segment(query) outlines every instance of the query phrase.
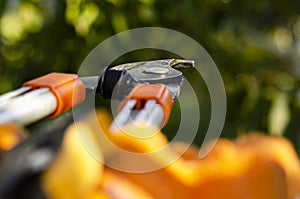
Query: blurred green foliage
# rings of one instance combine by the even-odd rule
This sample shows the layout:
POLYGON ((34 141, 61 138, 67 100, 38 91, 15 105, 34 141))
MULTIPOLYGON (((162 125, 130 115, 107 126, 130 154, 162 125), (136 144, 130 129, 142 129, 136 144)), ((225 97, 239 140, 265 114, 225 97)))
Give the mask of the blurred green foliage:
MULTIPOLYGON (((227 118, 222 136, 233 137, 239 134, 250 131, 262 131, 276 135, 283 135, 291 139, 299 153, 300 147, 300 89, 299 85, 300 71, 300 1, 294 0, 262 0, 193 0, 189 1, 169 0, 51 0, 1 0, 0 5, 1 16, 0 21, 0 93, 4 93, 20 86, 25 81, 52 71, 65 72, 76 72, 84 58, 97 44, 116 33, 132 28, 148 26, 156 26, 174 29, 188 35, 200 43, 210 54, 219 68, 225 84, 228 103, 227 118)), ((195 142, 199 144, 208 125, 210 116, 209 97, 206 87, 201 78, 190 74, 190 80, 198 82, 196 86, 201 108, 201 118, 199 134, 195 142)), ((149 50, 138 53, 132 53, 118 60, 121 62, 159 58, 164 58, 166 54, 149 50)), ((177 116, 173 116, 174 122, 177 116)))

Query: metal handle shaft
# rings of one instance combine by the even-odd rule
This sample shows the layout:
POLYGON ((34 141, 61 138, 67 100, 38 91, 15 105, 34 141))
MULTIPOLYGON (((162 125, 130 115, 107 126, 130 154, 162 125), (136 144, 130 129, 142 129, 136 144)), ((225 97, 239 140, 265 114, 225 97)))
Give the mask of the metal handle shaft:
POLYGON ((13 91, 4 95, 0 96, 0 124, 9 123, 16 123, 22 125, 26 125, 36 121, 45 117, 49 115, 55 111, 57 107, 57 102, 56 98, 52 92, 47 88, 42 88, 34 90, 30 90, 30 87, 26 87, 13 91))

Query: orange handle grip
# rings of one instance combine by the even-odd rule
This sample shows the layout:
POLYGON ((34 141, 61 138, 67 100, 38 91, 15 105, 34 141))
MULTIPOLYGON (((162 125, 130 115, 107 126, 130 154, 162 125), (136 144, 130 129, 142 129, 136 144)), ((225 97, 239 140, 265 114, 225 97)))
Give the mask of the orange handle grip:
POLYGON ((147 100, 156 100, 158 104, 160 104, 162 107, 164 111, 164 117, 163 126, 166 124, 170 116, 170 115, 174 102, 172 98, 172 94, 170 92, 166 87, 164 84, 138 84, 132 90, 124 101, 121 106, 121 108, 129 101, 127 100, 133 99, 137 100, 136 109, 142 109, 145 104, 147 100))
POLYGON ((85 98, 85 88, 83 84, 80 80, 77 75, 73 74, 55 73, 51 73, 46 75, 27 82, 22 85, 25 86, 23 87, 28 86, 32 87, 32 89, 36 89, 45 87, 50 89, 50 90, 55 96, 57 100, 57 106, 56 110, 48 117, 54 117, 78 104, 84 100, 85 98))

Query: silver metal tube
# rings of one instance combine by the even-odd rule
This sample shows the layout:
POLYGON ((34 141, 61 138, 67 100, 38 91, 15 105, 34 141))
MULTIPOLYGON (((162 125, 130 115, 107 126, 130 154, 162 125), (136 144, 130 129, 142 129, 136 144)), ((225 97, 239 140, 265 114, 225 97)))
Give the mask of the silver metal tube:
POLYGON ((96 92, 96 91, 98 84, 99 80, 99 76, 89 76, 87 77, 80 77, 80 79, 83 83, 85 85, 86 91, 89 94, 95 94, 96 92))
POLYGON ((32 88, 30 87, 22 87, 18 89, 4 94, 2 95, 0 95, 0 105, 5 103, 15 97, 22 94, 23 93, 28 91, 32 88))
POLYGON ((57 107, 57 101, 55 95, 47 88, 41 88, 29 92, 23 95, 18 96, 13 98, 5 103, 0 104, 0 124, 12 122, 17 124, 26 125, 36 121, 45 117, 49 115, 55 111, 57 107))
POLYGON ((161 129, 163 127, 165 115, 164 111, 161 105, 157 104, 150 110, 150 116, 151 124, 156 126, 161 129))
POLYGON ((113 131, 114 131, 121 128, 123 126, 128 123, 129 120, 132 120, 131 115, 133 109, 137 102, 136 100, 129 100, 124 106, 114 119, 110 127, 110 130, 113 131))
POLYGON ((136 100, 129 100, 118 114, 111 125, 110 130, 113 131, 120 129, 124 126, 131 123, 131 124, 138 125, 142 124, 145 125, 151 125, 158 126, 156 127, 160 128, 163 126, 164 118, 165 117, 163 107, 162 109, 161 105, 157 104, 156 100, 148 100, 145 105, 143 109, 139 110, 134 109, 135 103, 136 105, 136 100))
POLYGON ((164 118, 164 112, 162 108, 159 104, 157 104, 156 100, 148 100, 145 105, 145 106, 137 115, 134 121, 134 122, 141 123, 145 123, 148 125, 154 125, 158 127, 162 127, 163 122, 164 118))

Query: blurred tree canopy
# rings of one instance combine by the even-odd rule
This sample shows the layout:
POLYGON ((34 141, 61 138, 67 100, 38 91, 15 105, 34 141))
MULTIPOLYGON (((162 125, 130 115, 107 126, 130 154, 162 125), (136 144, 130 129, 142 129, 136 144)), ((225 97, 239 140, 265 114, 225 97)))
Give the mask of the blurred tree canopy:
MULTIPOLYGON (((1 0, 0 5, 0 32, 1 36, 0 45, 0 93, 4 93, 20 86, 25 81, 53 71, 62 72, 77 72, 78 68, 85 57, 94 47, 102 41, 119 32, 137 27, 154 26, 169 28, 179 31, 191 37, 201 44, 212 57, 219 68, 226 88, 228 109, 225 127, 222 135, 228 137, 234 137, 238 134, 253 130, 262 131, 275 135, 283 135, 292 140, 299 153, 300 147, 300 89, 299 85, 300 67, 300 1, 294 0, 262 0, 192 0, 188 1, 170 0, 32 0, 1 0)), ((205 104, 209 103, 209 96, 203 85, 199 89, 201 111, 200 131, 195 143, 200 143, 209 120, 210 111, 205 104)), ((132 53, 126 61, 144 60, 150 58, 162 58, 159 53, 144 53, 132 53)), ((199 81, 196 76, 193 81, 199 81)))

